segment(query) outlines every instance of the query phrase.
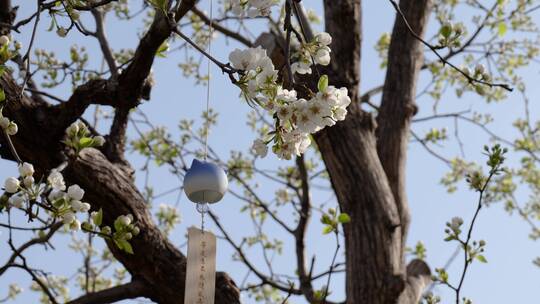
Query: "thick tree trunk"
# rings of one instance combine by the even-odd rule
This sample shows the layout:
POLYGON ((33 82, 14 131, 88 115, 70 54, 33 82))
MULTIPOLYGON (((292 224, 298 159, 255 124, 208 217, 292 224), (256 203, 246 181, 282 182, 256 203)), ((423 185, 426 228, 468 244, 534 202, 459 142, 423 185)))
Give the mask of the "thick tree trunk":
MULTIPOLYGON (((346 86, 351 92, 353 102, 346 120, 317 134, 316 139, 342 210, 350 214, 352 221, 344 226, 346 250, 347 303, 385 304, 390 303, 416 304, 425 285, 429 280, 430 269, 422 261, 415 261, 405 268, 404 251, 409 219, 405 190, 405 161, 409 132, 410 120, 415 111, 414 98, 419 69, 422 62, 422 47, 420 42, 410 34, 401 16, 397 13, 390 47, 387 73, 380 110, 378 114, 377 125, 371 115, 360 110, 357 94, 359 83, 358 71, 360 64, 361 12, 359 1, 325 1, 325 12, 326 30, 334 37, 332 62, 330 74, 332 83, 338 86, 346 86)), ((402 11, 416 33, 423 35, 430 9, 430 0, 411 1, 400 2, 402 11)))

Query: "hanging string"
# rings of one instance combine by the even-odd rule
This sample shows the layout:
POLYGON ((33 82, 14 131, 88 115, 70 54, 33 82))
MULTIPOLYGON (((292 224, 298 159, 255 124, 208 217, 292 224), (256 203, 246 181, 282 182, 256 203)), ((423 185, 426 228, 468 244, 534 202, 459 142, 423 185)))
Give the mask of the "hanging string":
MULTIPOLYGON (((204 153, 204 159, 206 162, 208 151, 208 146, 209 122, 209 116, 208 118, 209 112, 210 96, 211 74, 211 62, 209 58, 207 61, 207 71, 208 79, 207 83, 206 114, 207 115, 205 124, 204 153)), ((211 45, 212 47, 213 25, 213 0, 209 0, 209 36, 208 43, 207 52, 211 55, 212 50, 211 45)))
MULTIPOLYGON (((210 123, 209 122, 209 112, 210 96, 211 88, 210 90, 211 82, 211 62, 209 58, 207 61, 207 72, 208 78, 207 82, 206 103, 206 121, 204 125, 204 135, 205 133, 204 142, 204 161, 208 160, 207 159, 208 151, 208 139, 210 123)), ((213 0, 209 0, 209 35, 207 51, 208 54, 211 54, 212 50, 213 26, 213 0)), ((209 209, 208 203, 197 203, 197 210, 201 215, 201 228, 203 234, 206 227, 204 227, 205 221, 205 215, 209 209)))

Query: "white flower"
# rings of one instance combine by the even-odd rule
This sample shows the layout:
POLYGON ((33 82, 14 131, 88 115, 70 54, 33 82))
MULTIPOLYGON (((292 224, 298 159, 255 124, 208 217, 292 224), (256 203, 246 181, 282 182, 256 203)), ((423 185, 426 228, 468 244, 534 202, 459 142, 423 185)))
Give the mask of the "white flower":
POLYGON ((74 200, 80 200, 83 198, 85 191, 77 185, 76 184, 69 187, 67 193, 70 198, 74 200))
POLYGON ((48 182, 51 187, 56 190, 65 190, 66 188, 65 184, 64 179, 61 173, 56 170, 52 170, 47 179, 48 182))
POLYGON ((335 109, 334 112, 333 118, 338 121, 341 121, 345 119, 347 112, 348 111, 344 108, 339 107, 335 109))
POLYGON ((78 200, 72 200, 70 203, 72 209, 76 212, 82 212, 80 211, 82 207, 82 202, 78 200))
POLYGON ((10 123, 10 120, 6 117, 0 117, 0 127, 3 129, 7 129, 10 123))
POLYGON ((65 193, 64 192, 57 189, 53 189, 48 196, 48 200, 51 202, 53 202, 59 199, 64 197, 65 193))
POLYGON ((322 65, 325 66, 329 64, 331 59, 330 54, 330 52, 328 48, 320 48, 316 53, 314 57, 314 58, 317 63, 322 65))
POLYGON ((268 149, 267 145, 266 144, 263 140, 259 139, 256 139, 253 143, 252 147, 252 151, 256 154, 255 155, 260 157, 263 158, 267 155, 268 149))
POLYGON ((102 136, 98 136, 94 137, 94 143, 98 146, 103 146, 105 142, 105 138, 102 136))
POLYGON ((475 73, 481 75, 483 75, 486 71, 486 69, 484 65, 483 64, 480 64, 476 65, 475 69, 475 73))
POLYGON ((69 226, 72 231, 79 231, 81 228, 81 222, 78 220, 77 219, 73 220, 70 224, 70 226, 69 226))
POLYGON ((279 106, 276 112, 278 117, 280 120, 280 124, 282 125, 286 124, 288 120, 292 117, 293 111, 293 106, 285 105, 281 106, 279 106))
POLYGON ((20 174, 22 177, 31 176, 35 173, 34 168, 32 164, 25 162, 21 165, 20 165, 18 169, 20 174))
POLYGON ((326 46, 332 43, 332 39, 331 35, 326 32, 320 32, 322 33, 318 33, 315 38, 317 41, 326 46))
POLYGON ((281 100, 287 102, 293 102, 297 100, 297 93, 295 90, 291 90, 283 89, 280 87, 278 88, 277 97, 275 97, 279 100, 281 100))
POLYGON ((463 219, 459 217, 454 217, 451 219, 451 223, 450 227, 454 229, 458 229, 463 223, 463 219))
POLYGON ((301 61, 297 61, 299 62, 296 62, 291 65, 291 69, 293 73, 304 74, 311 74, 312 72, 310 65, 311 66, 309 62, 301 61))
POLYGON ((14 193, 18 191, 20 186, 20 184, 19 180, 13 177, 10 177, 6 179, 4 185, 5 191, 9 193, 14 193))
POLYGON ((56 32, 58 36, 63 38, 64 37, 67 35, 67 30, 65 28, 61 27, 59 27, 56 32))
POLYGON ((66 129, 66 133, 69 135, 73 135, 72 136, 78 133, 79 131, 79 129, 78 122, 74 122, 66 129))
POLYGON ((70 224, 77 219, 74 213, 72 212, 67 212, 62 216, 62 220, 64 224, 70 224))
POLYGON ((127 226, 131 224, 132 220, 133 219, 128 216, 123 215, 119 216, 119 220, 122 225, 127 226))
POLYGON ((6 45, 10 43, 10 40, 8 36, 4 35, 0 36, 0 45, 6 45))
POLYGON ((266 50, 260 47, 255 48, 249 48, 244 50, 236 49, 229 54, 229 60, 234 68, 242 70, 253 70, 257 68, 260 64, 261 60, 266 57, 266 50))
POLYGON ((25 200, 25 198, 20 194, 15 194, 9 198, 9 204, 17 208, 23 208, 25 200))
POLYGON ((11 121, 6 130, 6 133, 11 136, 15 135, 18 131, 18 127, 16 123, 12 122, 11 121))
POLYGON ((80 208, 79 211, 83 213, 84 213, 88 212, 91 208, 91 205, 88 203, 82 203, 80 208))
POLYGON ((27 176, 23 179, 23 183, 26 188, 29 188, 34 184, 35 180, 32 176, 27 176))

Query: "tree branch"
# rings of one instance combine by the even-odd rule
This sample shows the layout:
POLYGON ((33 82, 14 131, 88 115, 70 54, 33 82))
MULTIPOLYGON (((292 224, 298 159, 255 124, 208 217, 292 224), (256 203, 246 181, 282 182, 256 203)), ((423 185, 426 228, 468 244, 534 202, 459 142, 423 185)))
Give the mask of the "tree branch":
POLYGON ((149 293, 147 286, 149 285, 144 282, 139 280, 137 280, 121 285, 120 285, 107 289, 92 293, 90 293, 68 302, 65 304, 103 304, 116 302, 121 300, 137 298, 138 297, 143 297, 149 293))

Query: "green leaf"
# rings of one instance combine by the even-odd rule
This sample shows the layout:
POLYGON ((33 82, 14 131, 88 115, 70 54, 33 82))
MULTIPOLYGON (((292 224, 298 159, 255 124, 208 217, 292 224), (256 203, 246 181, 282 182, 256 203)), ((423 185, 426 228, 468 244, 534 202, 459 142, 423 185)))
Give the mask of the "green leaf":
POLYGON ((341 213, 338 217, 338 222, 342 224, 350 223, 351 219, 349 215, 345 213, 341 213))
POLYGON ((88 137, 84 137, 79 140, 79 146, 81 149, 84 148, 92 146, 93 142, 93 139, 88 137))
POLYGON ((1 87, 0 89, 0 102, 2 102, 6 99, 5 92, 1 87))
POLYGON ((330 225, 326 225, 328 226, 325 226, 323 230, 323 234, 328 234, 334 231, 334 227, 330 225))
POLYGON ((93 219, 93 223, 97 226, 101 226, 103 217, 103 212, 102 208, 100 208, 96 215, 93 219))
POLYGON ((169 49, 169 45, 167 41, 164 41, 160 46, 156 52, 156 56, 161 58, 165 58, 166 57, 166 53, 169 49))
POLYGON ((324 224, 328 225, 332 225, 332 220, 327 214, 323 214, 323 216, 321 218, 321 222, 324 224))
POLYGON ((477 255, 476 258, 477 260, 483 263, 487 263, 487 259, 482 255, 477 255))
POLYGON ((133 248, 132 248, 131 244, 127 241, 123 240, 125 241, 121 241, 123 242, 123 250, 130 254, 134 254, 133 248))
POLYGON ((318 83, 318 88, 319 92, 325 92, 328 86, 328 76, 326 75, 322 75, 319 80, 318 83))
POLYGON ((450 24, 446 24, 441 27, 440 32, 441 35, 446 38, 450 37, 450 36, 452 32, 452 25, 450 24))
POLYGON ((498 35, 501 37, 505 35, 507 31, 507 27, 506 23, 502 22, 498 24, 498 35))

